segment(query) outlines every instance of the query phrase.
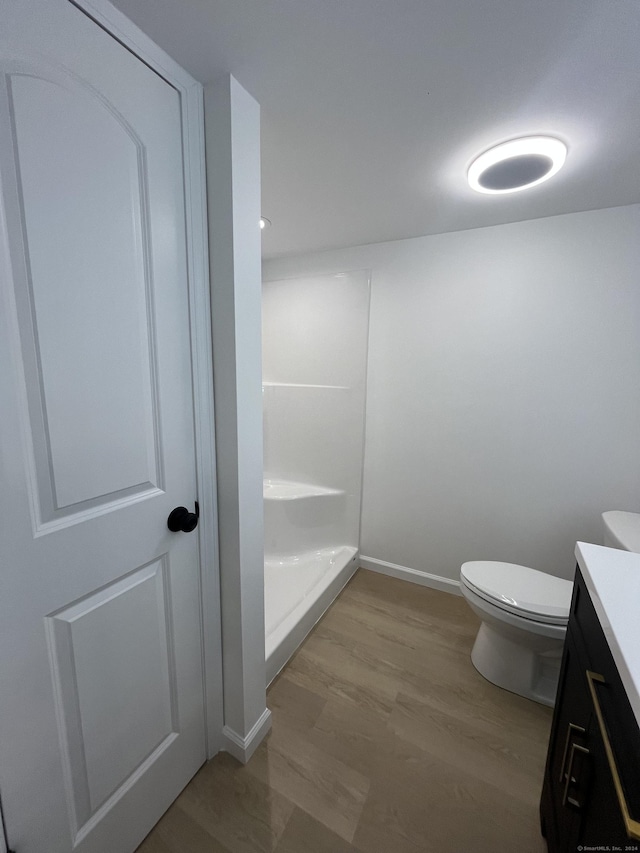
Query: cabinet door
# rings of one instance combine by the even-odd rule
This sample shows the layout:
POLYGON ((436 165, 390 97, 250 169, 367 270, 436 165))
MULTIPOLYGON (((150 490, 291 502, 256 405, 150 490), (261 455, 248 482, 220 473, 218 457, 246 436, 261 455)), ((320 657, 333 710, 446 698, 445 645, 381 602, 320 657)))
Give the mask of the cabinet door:
POLYGON ((589 750, 587 739, 591 716, 591 704, 584 676, 583 658, 572 635, 568 632, 565 647, 561 681, 559 687, 556 706, 556 719, 547 768, 542 813, 549 849, 552 853, 576 849, 584 812, 584 802, 588 793, 589 775, 589 750))
MULTIPOLYGON (((576 626, 584 645, 588 650, 588 665, 581 674, 585 686, 592 715, 588 733, 591 771, 591 788, 580 835, 580 842, 584 847, 617 846, 623 849, 640 849, 640 728, 590 596, 584 591, 576 612, 576 626), (626 826, 622 809, 626 812, 626 826)), ((584 581, 580 577, 579 584, 584 589, 584 581)))
POLYGON ((589 758, 591 765, 591 778, 588 800, 585 804, 583 820, 580 827, 579 839, 580 845, 610 850, 612 844, 623 850, 630 841, 625 829, 608 764, 602 739, 594 718, 589 731, 589 758))
POLYGON ((640 824, 637 819, 638 809, 640 772, 638 768, 637 755, 639 737, 638 726, 627 712, 626 699, 617 688, 618 684, 606 681, 602 676, 585 672, 585 681, 589 686, 590 697, 594 709, 588 731, 591 771, 591 781, 587 805, 580 831, 579 843, 586 848, 613 849, 640 849, 640 824), (627 812, 629 826, 625 826, 623 807, 627 812), (616 790, 617 785, 621 788, 623 806, 616 790))

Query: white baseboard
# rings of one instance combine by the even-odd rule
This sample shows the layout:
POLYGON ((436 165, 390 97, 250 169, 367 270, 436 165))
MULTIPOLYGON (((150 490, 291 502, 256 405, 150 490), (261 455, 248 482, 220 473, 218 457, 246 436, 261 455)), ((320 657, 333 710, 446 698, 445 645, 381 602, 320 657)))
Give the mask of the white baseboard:
POLYGON ((360 567, 372 571, 457 595, 461 595, 459 581, 454 580, 411 568, 365 556, 361 556, 359 562, 360 567))
POLYGON ((255 750, 271 728, 271 711, 266 707, 263 713, 247 735, 243 738, 236 731, 225 725, 223 728, 223 744, 222 749, 232 755, 242 763, 245 764, 248 762, 255 750))

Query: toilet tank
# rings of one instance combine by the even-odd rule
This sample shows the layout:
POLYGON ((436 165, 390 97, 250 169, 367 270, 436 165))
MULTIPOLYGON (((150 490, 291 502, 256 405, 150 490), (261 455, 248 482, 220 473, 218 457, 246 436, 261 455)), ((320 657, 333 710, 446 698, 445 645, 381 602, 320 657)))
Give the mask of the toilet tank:
POLYGON ((604 546, 640 553, 640 514, 623 511, 609 511, 603 513, 604 533, 604 546))

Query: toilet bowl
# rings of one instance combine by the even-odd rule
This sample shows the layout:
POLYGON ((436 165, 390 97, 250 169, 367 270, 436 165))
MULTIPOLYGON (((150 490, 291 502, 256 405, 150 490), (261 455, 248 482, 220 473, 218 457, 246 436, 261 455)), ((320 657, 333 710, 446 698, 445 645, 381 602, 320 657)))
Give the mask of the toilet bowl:
POLYGON ((548 706, 554 706, 573 587, 572 582, 520 565, 491 561, 475 561, 462 564, 460 576, 462 594, 481 621, 471 656, 473 664, 480 674, 498 686, 548 706))

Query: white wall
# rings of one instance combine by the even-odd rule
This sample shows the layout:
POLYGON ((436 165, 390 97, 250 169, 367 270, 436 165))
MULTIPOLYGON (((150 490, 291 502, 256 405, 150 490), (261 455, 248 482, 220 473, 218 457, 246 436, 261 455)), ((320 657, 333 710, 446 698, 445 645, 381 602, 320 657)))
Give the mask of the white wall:
POLYGON ((461 562, 472 559, 495 559, 522 563, 565 577, 573 576, 575 540, 601 541, 601 512, 610 509, 640 510, 640 205, 633 205, 267 262, 263 273, 269 279, 370 267, 372 274, 369 365, 361 549, 363 555, 451 579, 457 578, 461 562))
POLYGON ((270 726, 270 712, 266 709, 265 678, 263 548, 261 351, 260 198, 260 115, 258 103, 229 75, 205 87, 205 116, 214 382, 222 624, 222 651, 224 690, 224 748, 242 761, 247 761, 270 726))

